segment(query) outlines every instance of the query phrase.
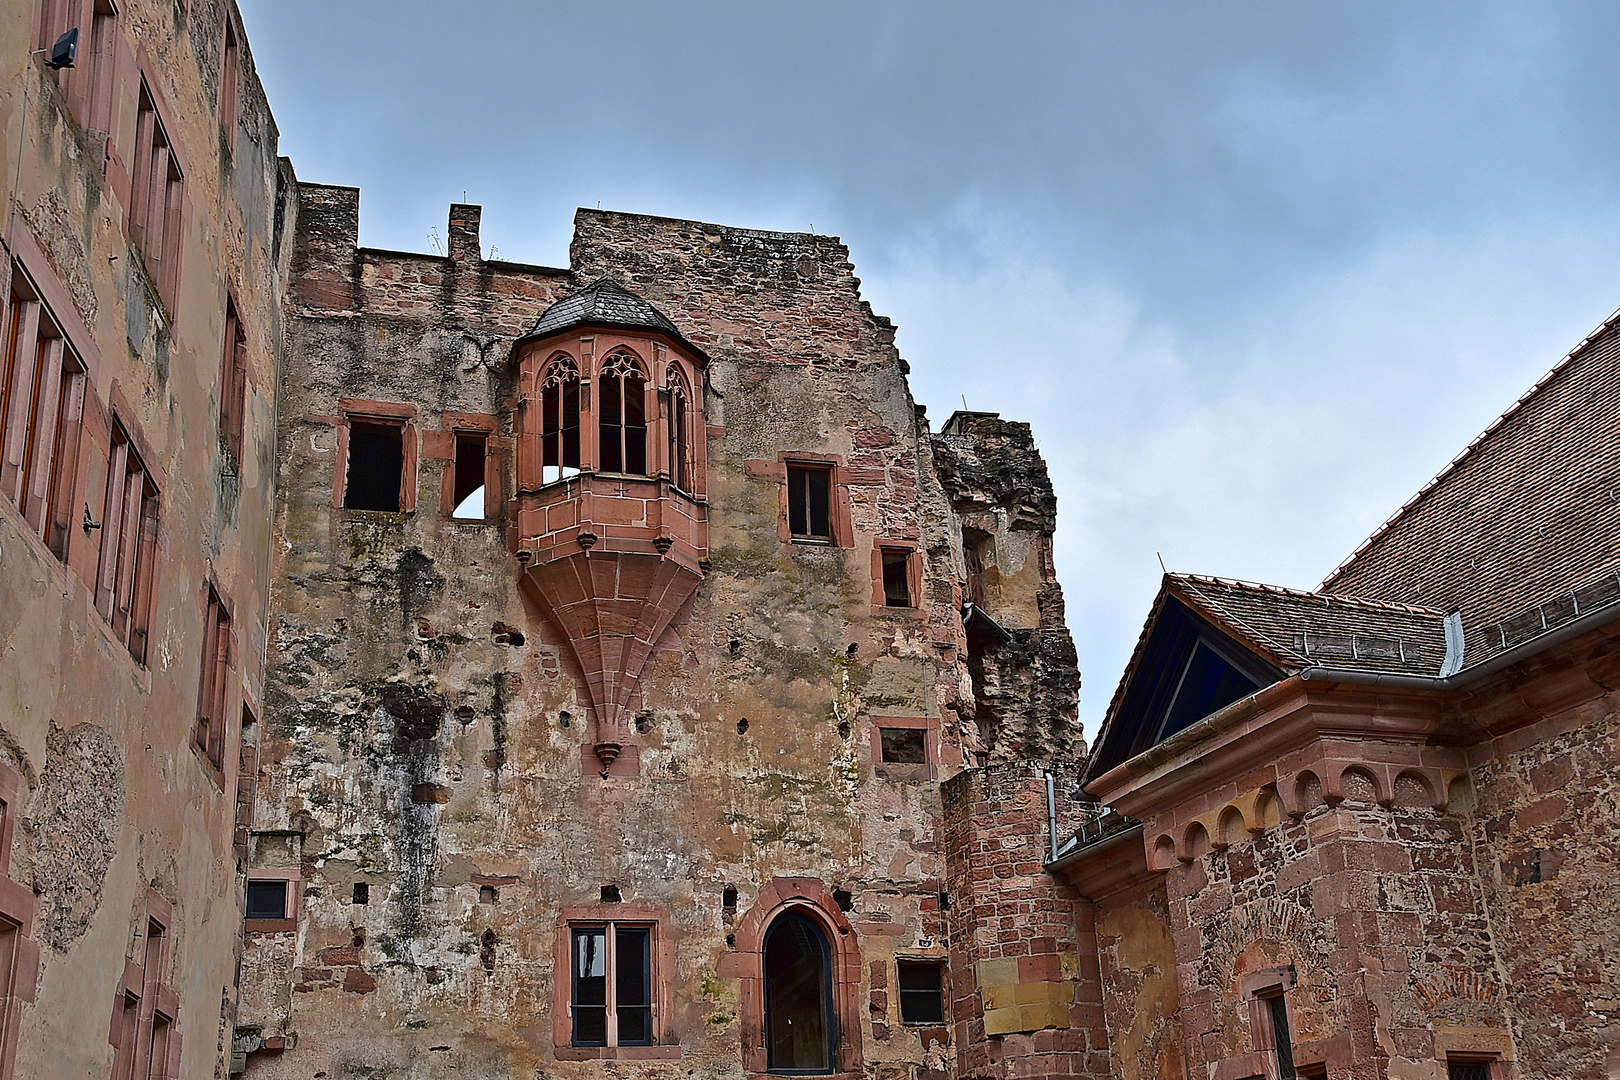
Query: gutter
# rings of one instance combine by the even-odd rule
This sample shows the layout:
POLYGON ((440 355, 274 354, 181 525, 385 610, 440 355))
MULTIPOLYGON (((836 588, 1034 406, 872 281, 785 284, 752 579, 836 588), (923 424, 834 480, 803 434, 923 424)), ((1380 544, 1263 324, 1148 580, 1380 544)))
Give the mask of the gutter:
POLYGON ((1044 864, 1044 869, 1051 874, 1064 870, 1078 862, 1083 858, 1111 849, 1133 839, 1140 840, 1145 827, 1141 822, 1106 837, 1090 845, 1079 848, 1044 864))
MULTIPOLYGON (((1403 688, 1447 691, 1460 688, 1544 650, 1620 619, 1620 601, 1605 606, 1545 633, 1529 639, 1470 668, 1452 674, 1429 676, 1388 673, 1320 666, 1307 667, 1297 674, 1301 680, 1389 686, 1403 688)), ((1448 625, 1448 655, 1452 652, 1452 635, 1448 625)), ((1457 653, 1461 652, 1460 628, 1458 632, 1457 653)))

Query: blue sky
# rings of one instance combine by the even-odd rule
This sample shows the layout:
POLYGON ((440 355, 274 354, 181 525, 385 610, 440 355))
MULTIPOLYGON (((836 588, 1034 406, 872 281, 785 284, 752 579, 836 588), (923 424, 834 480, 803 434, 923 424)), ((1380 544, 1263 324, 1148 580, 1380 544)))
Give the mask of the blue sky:
POLYGON ((1168 567, 1310 588, 1620 302, 1620 69, 1611 60, 1620 7, 1599 4, 1157 3, 547 3, 483 0, 240 0, 254 57, 300 177, 362 187, 362 243, 427 251, 451 200, 484 204, 483 240, 504 258, 563 266, 574 207, 586 205, 844 237, 867 297, 898 324, 915 394, 937 424, 962 403, 1032 422, 1060 495, 1058 564, 1085 679, 1081 715, 1093 735, 1157 587, 1160 554, 1168 567))

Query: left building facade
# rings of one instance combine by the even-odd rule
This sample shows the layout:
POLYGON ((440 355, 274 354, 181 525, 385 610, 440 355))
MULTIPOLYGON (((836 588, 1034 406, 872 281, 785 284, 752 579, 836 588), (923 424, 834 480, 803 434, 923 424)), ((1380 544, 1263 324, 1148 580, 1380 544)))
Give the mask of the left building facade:
POLYGON ((234 1022, 243 897, 238 802, 262 701, 281 300, 289 177, 277 156, 277 132, 234 3, 218 0, 19 0, 0 9, 0 172, 7 190, 0 253, 0 904, 0 1077, 206 1077, 218 1073, 234 1022))

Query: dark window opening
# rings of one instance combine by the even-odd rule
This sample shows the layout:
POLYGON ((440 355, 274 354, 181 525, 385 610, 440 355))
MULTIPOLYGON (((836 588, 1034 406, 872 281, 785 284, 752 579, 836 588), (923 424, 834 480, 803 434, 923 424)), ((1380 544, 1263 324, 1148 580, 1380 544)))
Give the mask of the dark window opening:
POLYGON ((735 887, 731 886, 727 886, 723 889, 722 896, 722 905, 724 909, 731 911, 735 911, 738 903, 738 893, 735 887))
POLYGON ((833 539, 831 524, 831 469, 824 467, 788 465, 787 472, 790 534, 795 538, 828 541, 833 539))
POLYGON ((550 363, 544 381, 541 400, 542 462, 542 483, 546 484, 577 475, 580 469, 580 382, 577 370, 571 358, 559 356, 550 363))
POLYGON ((853 895, 849 890, 843 889, 838 889, 833 892, 834 901, 839 910, 847 913, 853 910, 853 895))
POLYGON ((457 433, 455 440, 456 451, 454 485, 451 516, 460 519, 484 519, 486 515, 485 465, 487 436, 481 433, 457 433))
POLYGON ((231 620, 223 601, 210 585, 207 590, 203 653, 200 678, 199 703, 194 729, 194 745, 216 769, 223 769, 227 703, 228 673, 230 664, 231 620))
POLYGON ((493 904, 497 902, 498 898, 498 892, 493 886, 485 885, 479 887, 479 904, 493 904))
POLYGON ((282 920, 288 918, 287 907, 289 881, 283 879, 249 880, 247 887, 247 899, 246 918, 252 920, 282 920))
POLYGON ((925 729, 917 728, 881 728, 880 733, 882 762, 890 764, 927 764, 925 729))
POLYGON ((651 948, 650 927, 613 925, 572 930, 572 987, 571 1004, 573 1020, 572 1043, 580 1046, 649 1045, 653 1042, 651 948))
POLYGON ((968 580, 968 599, 977 607, 983 608, 986 601, 985 578, 986 566, 993 563, 994 540, 989 534, 977 529, 964 528, 962 535, 963 550, 968 580))
POLYGON ((1448 1072, 1448 1080, 1491 1080, 1491 1066, 1489 1060, 1448 1060, 1447 1064, 1448 1072))
POLYGON ((909 574, 909 552, 904 549, 883 549, 881 553, 885 607, 915 607, 911 593, 909 574))
POLYGON ((1292 1053, 1291 1036, 1287 1016, 1286 1001, 1282 994, 1266 999, 1266 1004, 1271 1020, 1275 1049, 1277 1055, 1279 1080, 1296 1080, 1296 1073, 1292 1053))
POLYGON ((1259 685, 1229 663, 1204 641, 1200 640, 1191 653, 1163 727, 1162 737, 1175 733, 1233 702, 1259 689, 1259 685))
POLYGON ((836 1028, 832 994, 831 959, 827 938, 810 918, 792 911, 775 920, 764 942, 765 1017, 767 1030, 767 1068, 774 1072, 797 1073, 830 1073, 833 1069, 836 1028))
POLYGON ((622 895, 618 886, 614 885, 606 885, 601 887, 600 892, 600 902, 605 903, 617 903, 622 902, 622 895))
POLYGON ((944 1022, 944 998, 943 963, 930 961, 897 961, 900 1007, 902 1022, 910 1024, 938 1024, 944 1022))
POLYGON ((620 352, 610 356, 604 366, 600 380, 599 441, 600 465, 601 471, 647 475, 646 446, 646 382, 639 365, 629 354, 620 352))
POLYGON ((347 474, 344 503, 346 509, 397 512, 401 509, 401 493, 403 474, 403 427, 398 425, 357 422, 350 423, 347 474))
POLYGON ((352 904, 363 906, 369 904, 369 883, 354 883, 352 889, 352 904))

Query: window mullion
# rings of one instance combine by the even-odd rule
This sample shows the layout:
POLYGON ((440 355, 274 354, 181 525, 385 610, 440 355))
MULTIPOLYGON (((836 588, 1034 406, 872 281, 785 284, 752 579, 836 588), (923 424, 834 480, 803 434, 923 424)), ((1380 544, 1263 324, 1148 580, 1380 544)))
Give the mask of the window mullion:
POLYGON ((22 476, 35 378, 41 305, 38 301, 23 301, 14 346, 14 354, 10 374, 11 383, 7 388, 7 414, 0 418, 4 431, 3 455, 0 459, 0 489, 14 501, 18 501, 23 485, 22 476))

